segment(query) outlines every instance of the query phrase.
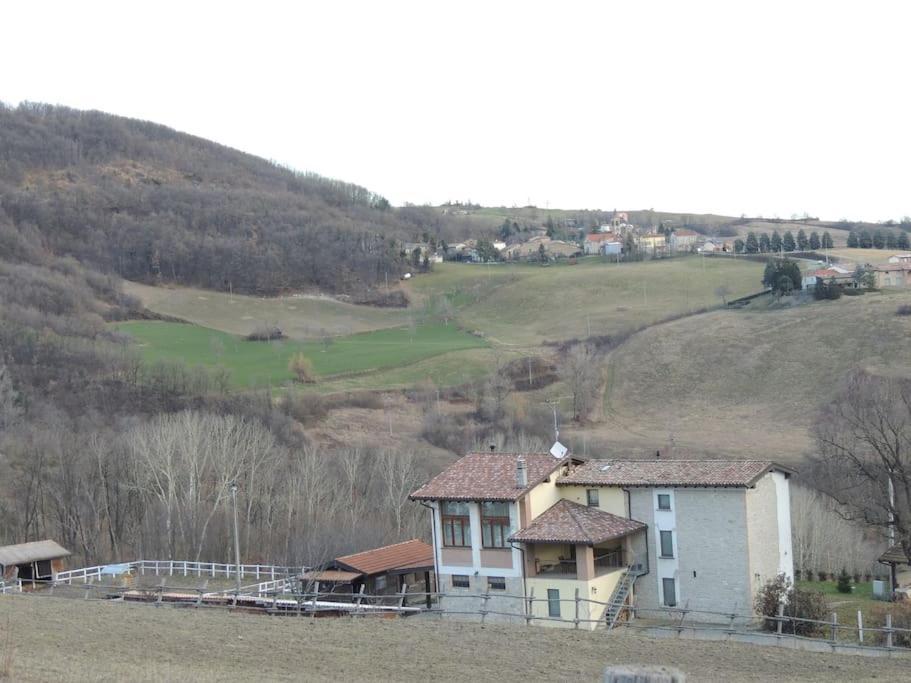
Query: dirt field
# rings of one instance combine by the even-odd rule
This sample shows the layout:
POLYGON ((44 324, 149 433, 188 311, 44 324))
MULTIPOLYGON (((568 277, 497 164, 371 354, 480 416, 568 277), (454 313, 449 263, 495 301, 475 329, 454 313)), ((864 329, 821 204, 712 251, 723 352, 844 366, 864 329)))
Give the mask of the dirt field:
POLYGON ((447 623, 435 620, 362 619, 295 619, 207 610, 79 601, 53 597, 9 596, 0 598, 0 679, 5 655, 11 650, 11 681, 228 680, 459 681, 598 681, 605 665, 638 663, 675 665, 687 673, 689 681, 844 681, 907 679, 909 659, 884 660, 853 656, 794 652, 784 649, 725 643, 655 640, 627 633, 583 632, 532 627, 447 623))

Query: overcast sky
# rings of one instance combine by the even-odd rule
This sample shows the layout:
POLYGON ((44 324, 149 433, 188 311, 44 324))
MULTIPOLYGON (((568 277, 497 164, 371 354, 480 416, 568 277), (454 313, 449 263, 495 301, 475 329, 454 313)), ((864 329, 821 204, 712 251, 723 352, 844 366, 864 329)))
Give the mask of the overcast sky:
POLYGON ((149 119, 293 166, 365 185, 397 204, 469 200, 490 205, 536 205, 560 208, 640 209, 777 216, 807 213, 829 219, 884 220, 910 214, 911 100, 909 89, 908 3, 763 2, 421 2, 205 3, 35 2, 4 3, 0 44, 0 100, 14 104, 26 99, 149 119))

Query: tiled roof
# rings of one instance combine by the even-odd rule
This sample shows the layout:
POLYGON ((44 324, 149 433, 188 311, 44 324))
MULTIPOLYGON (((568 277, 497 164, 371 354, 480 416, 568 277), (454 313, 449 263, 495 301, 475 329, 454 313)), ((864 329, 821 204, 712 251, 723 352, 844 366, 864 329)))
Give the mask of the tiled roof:
POLYGON ((432 567, 434 563, 433 547, 417 538, 411 540, 366 551, 336 558, 335 563, 344 567, 367 575, 385 572, 390 570, 406 568, 432 567))
POLYGON ((458 460, 422 487, 411 494, 410 498, 416 500, 513 501, 544 480, 568 460, 566 458, 559 460, 549 454, 483 453, 469 453, 458 460), (519 489, 516 484, 516 463, 521 454, 526 460, 528 486, 519 489))
POLYGON ((644 528, 648 525, 638 521, 621 517, 593 507, 589 507, 564 499, 559 501, 533 520, 529 525, 511 536, 510 540, 526 542, 580 543, 593 544, 600 543, 625 536, 644 528))
POLYGON ((691 230, 685 229, 681 229, 673 232, 672 235, 676 235, 678 237, 698 237, 699 233, 691 230))
POLYGON ((794 471, 770 461, 748 460, 657 460, 589 460, 558 480, 557 485, 607 485, 633 487, 671 486, 722 487, 750 487, 769 470, 778 470, 790 474, 794 471))
POLYGON ((882 264, 874 266, 873 270, 878 272, 899 271, 906 271, 911 270, 911 264, 905 263, 894 263, 890 264, 882 264))
POLYGON ((609 241, 620 240, 617 236, 612 233, 593 233, 586 236, 585 240, 591 242, 609 241))
POLYGON ((6 566, 41 561, 69 556, 70 552, 52 540, 38 541, 0 547, 0 565, 6 566))
POLYGON ((897 544, 892 546, 879 557, 877 561, 884 563, 888 563, 911 564, 900 545, 897 544))
POLYGON ((337 583, 349 583, 363 576, 362 572, 356 572, 337 570, 324 570, 320 571, 312 571, 302 574, 301 578, 306 581, 315 581, 337 583))

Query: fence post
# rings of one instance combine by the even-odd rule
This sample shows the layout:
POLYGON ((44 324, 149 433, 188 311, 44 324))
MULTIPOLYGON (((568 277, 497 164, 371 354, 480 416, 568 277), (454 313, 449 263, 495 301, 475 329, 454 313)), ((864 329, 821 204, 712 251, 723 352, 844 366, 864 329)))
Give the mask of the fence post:
POLYGON ((156 606, 160 606, 162 604, 163 592, 163 586, 158 586, 156 590, 158 595, 157 594, 156 606))
POLYGON ((408 584, 403 583, 399 601, 398 612, 401 616, 405 604, 408 588, 408 584))
POLYGON ((168 576, 173 576, 174 572, 174 561, 170 559, 169 564, 168 576))
POLYGON ((360 607, 362 603, 365 591, 365 583, 361 583, 357 597, 356 596, 355 604, 357 608, 361 608, 360 607))
POLYGON ((892 618, 891 613, 887 613, 885 619, 886 641, 886 647, 890 649, 893 647, 892 618))
POLYGON ((780 636, 782 635, 783 623, 783 618, 785 606, 783 602, 780 602, 778 608, 777 614, 778 618, 777 625, 777 635, 780 636))
POLYGON ((531 624, 533 615, 534 595, 534 587, 532 587, 528 598, 527 599, 526 622, 527 626, 531 624))
POLYGON ((863 617, 861 610, 857 610, 857 618, 858 632, 859 642, 862 646, 864 642, 863 617))
POLYGON ((320 584, 317 580, 314 585, 314 590, 312 603, 311 608, 311 619, 315 619, 316 605, 317 599, 319 592, 320 584))
POLYGON ((271 566, 271 580, 275 580, 275 565, 271 566))
POLYGON ((831 639, 833 643, 837 641, 837 622, 838 624, 837 616, 837 612, 832 612, 831 633, 831 639))
POLYGON ((86 583, 83 586, 85 589, 84 601, 89 599, 89 593, 92 587, 92 585, 88 583, 86 583))
POLYGON ((183 563, 183 576, 187 576, 187 562, 186 559, 183 563))
POLYGON ((574 626, 575 630, 579 628, 579 613, 580 603, 579 590, 577 587, 575 590, 574 608, 575 607, 574 626))
POLYGON ((482 599, 483 600, 482 605, 480 612, 481 618, 482 625, 486 619, 487 610, 487 606, 489 598, 489 587, 484 595, 482 599))

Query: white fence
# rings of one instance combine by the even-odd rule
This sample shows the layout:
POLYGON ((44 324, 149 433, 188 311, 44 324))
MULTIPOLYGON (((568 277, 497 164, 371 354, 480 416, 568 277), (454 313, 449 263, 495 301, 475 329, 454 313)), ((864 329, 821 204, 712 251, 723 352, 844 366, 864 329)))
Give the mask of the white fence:
POLYGON ((235 564, 178 560, 138 560, 131 562, 94 566, 58 572, 56 576, 56 583, 70 584, 74 581, 83 582, 94 580, 101 580, 102 576, 109 576, 130 571, 139 575, 217 577, 233 578, 240 575, 241 579, 266 579, 274 581, 297 575, 308 571, 308 567, 294 567, 259 564, 235 564))
POLYGON ((0 594, 10 594, 20 592, 22 592, 22 582, 18 579, 11 582, 6 582, 0 581, 0 594))

